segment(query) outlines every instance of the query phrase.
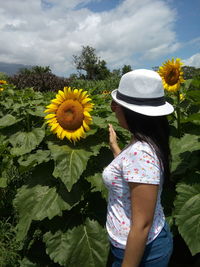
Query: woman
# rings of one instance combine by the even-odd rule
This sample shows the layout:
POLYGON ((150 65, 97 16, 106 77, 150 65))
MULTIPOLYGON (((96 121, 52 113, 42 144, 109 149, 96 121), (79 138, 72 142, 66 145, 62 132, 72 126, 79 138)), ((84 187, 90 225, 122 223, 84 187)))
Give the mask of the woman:
POLYGON ((169 129, 166 115, 173 112, 173 107, 164 100, 164 91, 161 78, 158 73, 150 70, 140 69, 129 72, 122 76, 120 81, 119 88, 112 92, 112 100, 111 109, 115 114, 119 122, 120 126, 130 131, 132 135, 129 145, 121 151, 117 143, 117 137, 112 125, 109 125, 110 147, 113 152, 115 159, 104 169, 103 176, 103 181, 109 190, 109 194, 106 226, 111 244, 111 250, 114 257, 113 267, 121 266, 124 267, 136 267, 140 266, 149 267, 163 267, 167 266, 172 252, 172 236, 167 225, 161 204, 161 195, 163 183, 165 179, 169 179, 169 159, 170 155, 169 144, 169 129))

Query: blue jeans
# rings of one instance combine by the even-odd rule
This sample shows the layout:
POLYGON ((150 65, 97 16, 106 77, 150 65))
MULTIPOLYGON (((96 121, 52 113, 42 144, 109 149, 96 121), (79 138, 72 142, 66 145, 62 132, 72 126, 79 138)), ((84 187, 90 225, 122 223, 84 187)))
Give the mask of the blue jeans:
MULTIPOLYGON (((154 240, 146 246, 141 262, 139 266, 140 267, 167 267, 172 253, 173 247, 173 239, 167 223, 166 222, 162 230, 155 240, 154 240)), ((114 261, 112 265, 112 267, 121 267, 124 255, 124 249, 117 248, 112 245, 111 246, 111 250, 112 254, 114 257, 114 261)))

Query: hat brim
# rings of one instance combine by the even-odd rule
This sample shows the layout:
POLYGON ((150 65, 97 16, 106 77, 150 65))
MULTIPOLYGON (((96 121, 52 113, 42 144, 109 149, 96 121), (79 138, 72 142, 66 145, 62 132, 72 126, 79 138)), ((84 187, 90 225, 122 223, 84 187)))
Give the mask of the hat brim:
POLYGON ((159 106, 153 106, 137 105, 128 103, 122 100, 117 99, 116 95, 117 93, 117 89, 116 89, 110 93, 114 101, 120 105, 128 109, 141 114, 149 116, 162 116, 171 114, 174 110, 173 106, 167 102, 164 103, 166 104, 159 106))

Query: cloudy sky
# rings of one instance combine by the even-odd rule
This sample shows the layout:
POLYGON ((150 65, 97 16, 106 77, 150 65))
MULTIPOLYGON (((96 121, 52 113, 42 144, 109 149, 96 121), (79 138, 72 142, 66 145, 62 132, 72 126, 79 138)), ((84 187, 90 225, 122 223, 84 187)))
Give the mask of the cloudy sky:
POLYGON ((72 55, 78 55, 83 46, 89 45, 95 48, 97 55, 106 61, 109 68, 112 69, 120 68, 125 64, 130 64, 133 69, 138 68, 151 68, 155 66, 161 65, 164 60, 179 57, 188 65, 200 67, 200 0, 81 0, 1 0, 0 11, 0 34, 1 38, 0 47, 0 62, 15 63, 32 65, 49 66, 55 74, 68 77, 72 73, 77 73, 73 63, 72 55))

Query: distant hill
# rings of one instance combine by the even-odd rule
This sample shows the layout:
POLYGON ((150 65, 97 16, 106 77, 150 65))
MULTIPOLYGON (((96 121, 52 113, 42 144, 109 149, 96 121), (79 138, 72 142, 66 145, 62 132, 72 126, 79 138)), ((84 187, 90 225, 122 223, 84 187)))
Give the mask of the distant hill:
POLYGON ((23 68, 27 68, 29 69, 33 67, 34 66, 28 65, 18 64, 12 63, 8 63, 0 62, 0 72, 3 72, 7 74, 8 75, 12 75, 16 74, 19 70, 23 68))

